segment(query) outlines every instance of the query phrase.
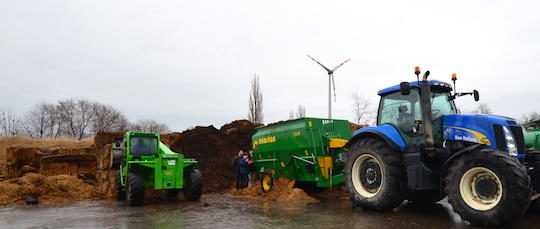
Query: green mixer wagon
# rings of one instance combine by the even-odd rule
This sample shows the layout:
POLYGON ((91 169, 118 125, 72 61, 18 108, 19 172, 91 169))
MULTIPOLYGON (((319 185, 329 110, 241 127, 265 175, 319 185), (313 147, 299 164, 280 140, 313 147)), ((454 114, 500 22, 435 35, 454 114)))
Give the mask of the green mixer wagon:
POLYGON ((318 187, 322 188, 335 186, 343 184, 344 180, 343 169, 346 158, 346 151, 343 147, 351 137, 351 129, 348 121, 344 120, 311 118, 300 118, 266 126, 257 128, 252 138, 253 155, 254 163, 261 177, 261 187, 264 192, 269 192, 273 185, 273 180, 282 175, 293 181, 300 182, 312 182, 318 187))
POLYGON ((540 119, 536 120, 532 120, 523 126, 524 128, 523 133, 524 131, 524 138, 526 147, 530 149, 536 150, 540 150, 540 119))

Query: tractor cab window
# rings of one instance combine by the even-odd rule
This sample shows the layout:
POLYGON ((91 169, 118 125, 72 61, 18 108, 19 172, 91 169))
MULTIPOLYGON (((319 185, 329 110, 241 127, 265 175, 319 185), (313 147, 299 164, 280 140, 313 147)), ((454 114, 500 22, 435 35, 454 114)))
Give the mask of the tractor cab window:
POLYGON ((454 114, 458 114, 457 113, 454 103, 449 98, 449 94, 447 93, 442 93, 432 92, 431 95, 432 120, 438 119, 444 115, 454 114))
POLYGON ((378 125, 385 124, 392 124, 402 131, 407 132, 411 130, 415 123, 415 120, 421 120, 422 118, 421 114, 420 101, 418 90, 411 90, 410 95, 402 95, 399 91, 391 94, 385 95, 382 97, 379 109, 378 116, 378 125))
POLYGON ((157 153, 157 139, 153 137, 132 136, 134 137, 131 137, 131 154, 135 156, 148 155, 156 155, 157 153))

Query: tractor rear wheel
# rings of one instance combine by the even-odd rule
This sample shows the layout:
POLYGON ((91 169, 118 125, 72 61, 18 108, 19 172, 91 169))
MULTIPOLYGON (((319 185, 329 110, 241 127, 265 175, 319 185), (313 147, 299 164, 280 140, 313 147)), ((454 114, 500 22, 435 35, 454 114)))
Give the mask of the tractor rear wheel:
POLYGON ((270 192, 273 186, 273 176, 271 172, 269 171, 265 171, 262 173, 261 180, 261 188, 264 193, 266 193, 270 192))
POLYGON ((391 149, 383 140, 375 138, 364 138, 353 144, 349 151, 348 159, 345 166, 345 183, 351 199, 353 201, 353 205, 372 210, 390 210, 400 205, 405 198, 403 170, 401 164, 401 154, 391 149))
POLYGON ((132 172, 131 171, 128 175, 127 182, 127 201, 130 206, 138 206, 143 204, 144 200, 144 179, 142 175, 132 172))
POLYGON ((116 199, 120 201, 126 200, 126 193, 125 188, 121 183, 121 175, 119 170, 118 170, 114 173, 116 173, 116 199))
POLYGON ((509 222, 524 214, 530 202, 531 193, 530 180, 525 167, 515 158, 508 155, 508 153, 489 148, 483 148, 461 156, 449 166, 445 180, 445 191, 448 195, 448 201, 452 205, 454 212, 460 215, 462 219, 469 221, 472 225, 487 226, 499 226, 509 222))
POLYGON ((202 194, 202 176, 201 172, 197 169, 189 169, 185 171, 184 178, 184 187, 183 191, 185 200, 190 201, 198 201, 200 198, 202 194))

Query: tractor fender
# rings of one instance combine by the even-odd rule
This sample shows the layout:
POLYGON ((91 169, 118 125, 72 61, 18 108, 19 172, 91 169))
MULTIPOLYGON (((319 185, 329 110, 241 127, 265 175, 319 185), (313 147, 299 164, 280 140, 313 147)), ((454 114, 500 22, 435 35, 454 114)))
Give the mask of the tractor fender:
POLYGON ((445 183, 444 183, 447 171, 449 166, 453 163, 455 159, 467 153, 469 153, 480 147, 484 146, 486 145, 480 144, 475 144, 463 148, 458 151, 450 156, 446 161, 443 166, 441 172, 441 177, 440 181, 441 183, 440 185, 441 189, 439 190, 444 190, 445 183))
POLYGON ((364 138, 369 137, 376 137, 380 138, 386 142, 393 150, 401 152, 405 152, 406 144, 404 140, 397 129, 393 125, 389 124, 378 125, 380 126, 370 127, 365 127, 358 130, 354 133, 352 139, 343 147, 349 148, 357 141, 364 138))

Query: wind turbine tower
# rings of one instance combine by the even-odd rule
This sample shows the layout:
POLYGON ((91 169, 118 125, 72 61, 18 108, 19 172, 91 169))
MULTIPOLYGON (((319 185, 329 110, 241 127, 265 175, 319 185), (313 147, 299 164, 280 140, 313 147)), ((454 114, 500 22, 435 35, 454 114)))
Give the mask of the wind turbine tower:
POLYGON ((333 86, 334 96, 334 100, 336 97, 334 74, 335 71, 346 63, 350 61, 350 59, 348 59, 331 69, 328 68, 312 57, 308 55, 307 56, 318 64, 327 71, 329 79, 328 96, 328 118, 331 119, 332 117, 332 104, 331 100, 332 96, 332 88, 333 86))

